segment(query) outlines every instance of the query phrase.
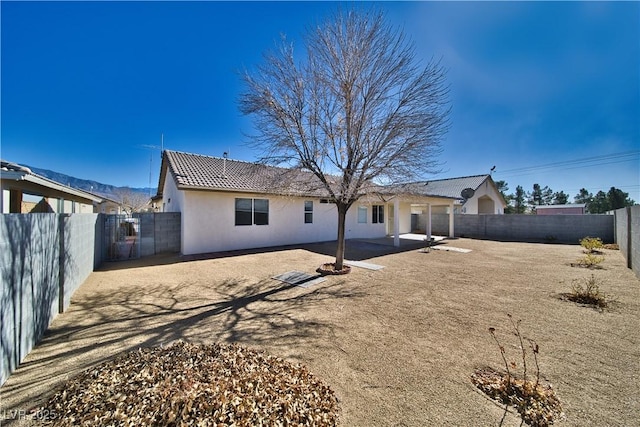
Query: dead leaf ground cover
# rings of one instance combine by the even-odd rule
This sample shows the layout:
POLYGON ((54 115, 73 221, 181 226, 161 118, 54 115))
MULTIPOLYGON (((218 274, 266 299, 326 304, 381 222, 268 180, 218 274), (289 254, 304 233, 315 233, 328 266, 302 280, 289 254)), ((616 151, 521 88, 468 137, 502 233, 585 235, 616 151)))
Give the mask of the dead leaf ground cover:
MULTIPOLYGON (((552 245, 456 239, 444 244, 473 250, 468 253, 431 250, 428 254, 409 244, 399 250, 370 243, 349 242, 347 257, 386 266, 377 271, 354 268, 348 276, 334 276, 310 289, 287 285, 270 278, 291 269, 312 273, 320 264, 331 261, 331 244, 194 258, 160 257, 132 262, 112 263, 93 273, 74 296, 69 310, 56 318, 45 338, 0 390, 0 416, 12 425, 38 425, 18 415, 43 403, 56 387, 83 370, 126 351, 184 340, 193 344, 237 343, 305 366, 335 391, 341 409, 340 418, 344 426, 397 425, 413 426, 436 425, 498 425, 505 411, 471 384, 470 374, 484 366, 500 370, 502 358, 487 330, 504 324, 507 312, 522 320, 524 334, 538 342, 541 378, 553 384, 567 418, 560 425, 574 426, 595 425, 620 426, 634 425, 640 416, 640 282, 627 267, 620 252, 607 249, 600 270, 588 270, 570 266, 581 253, 579 245, 552 245), (601 312, 563 300, 558 296, 570 290, 571 281, 593 275, 602 281, 602 290, 615 298, 617 304, 601 312)), ((520 417, 508 413, 504 425, 519 425, 520 417)), ((517 346, 505 348, 517 356, 517 346)))

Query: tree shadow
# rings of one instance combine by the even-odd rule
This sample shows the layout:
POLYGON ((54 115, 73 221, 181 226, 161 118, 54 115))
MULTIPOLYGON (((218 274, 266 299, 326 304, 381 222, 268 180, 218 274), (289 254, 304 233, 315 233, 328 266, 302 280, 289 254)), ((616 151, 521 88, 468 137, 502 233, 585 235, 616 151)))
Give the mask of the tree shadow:
POLYGON ((2 323, 0 330, 0 361, 3 375, 9 375, 42 337, 51 321, 58 311, 60 248, 58 214, 7 214, 2 216, 0 227, 3 238, 1 256, 2 261, 1 272, 0 316, 2 323))
POLYGON ((364 298, 365 291, 348 289, 343 281, 335 278, 310 288, 304 288, 269 279, 252 282, 239 278, 202 284, 187 280, 179 284, 147 286, 143 288, 120 286, 117 292, 110 290, 99 291, 75 300, 61 322, 55 322, 39 345, 1 389, 5 410, 13 408, 33 408, 41 404, 65 380, 96 364, 109 360, 119 353, 143 347, 166 345, 179 339, 196 343, 226 342, 264 349, 277 356, 305 361, 305 346, 335 350, 339 348, 332 338, 342 327, 321 315, 325 310, 313 310, 318 316, 308 316, 311 308, 330 305, 345 299, 364 298), (214 298, 206 298, 210 293, 214 298))
MULTIPOLYGON (((103 263, 98 270, 107 271, 159 265, 166 265, 184 262, 217 259, 258 254, 279 252, 300 249, 334 258, 336 254, 337 241, 323 242, 238 250, 188 255, 172 253, 155 255, 138 259, 103 263)), ((346 241, 345 259, 356 261, 362 261, 391 254, 417 250, 425 247, 425 242, 407 239, 400 239, 400 247, 393 246, 393 238, 381 238, 379 239, 350 239, 346 241)), ((431 246, 442 243, 444 242, 434 242, 431 246)))

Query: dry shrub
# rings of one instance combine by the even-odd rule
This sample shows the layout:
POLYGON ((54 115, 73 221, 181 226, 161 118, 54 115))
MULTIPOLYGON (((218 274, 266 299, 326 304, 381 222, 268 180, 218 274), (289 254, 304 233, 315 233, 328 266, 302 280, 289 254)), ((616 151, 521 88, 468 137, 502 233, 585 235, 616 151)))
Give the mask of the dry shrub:
POLYGON ((520 414, 524 422, 532 426, 548 426, 564 418, 561 405, 551 385, 536 384, 534 380, 524 380, 511 377, 508 383, 506 375, 490 368, 483 368, 475 371, 472 375, 472 382, 483 392, 496 401, 515 408, 520 414))
POLYGON ((497 338, 495 328, 489 328, 490 333, 498 346, 505 368, 505 374, 490 368, 484 368, 476 370, 471 377, 473 383, 482 391, 493 399, 505 404, 507 408, 512 405, 519 413, 523 421, 529 425, 538 427, 551 425, 564 418, 560 402, 550 384, 542 384, 540 380, 540 373, 538 361, 539 347, 534 340, 524 338, 520 331, 520 319, 516 323, 508 313, 513 332, 518 341, 521 361, 521 377, 516 374, 517 362, 508 360, 506 350, 497 338), (535 378, 528 378, 527 353, 525 342, 527 341, 535 362, 535 378))
POLYGON ((603 283, 592 274, 590 278, 586 278, 582 280, 574 280, 571 293, 566 295, 567 299, 577 303, 589 305, 599 308, 606 308, 608 305, 609 296, 601 291, 599 286, 603 283))
POLYGON ((328 426, 337 424, 337 400, 332 390, 317 379, 304 366, 292 364, 281 359, 235 345, 218 344, 199 346, 180 342, 168 347, 149 348, 131 352, 88 370, 67 382, 63 389, 55 394, 41 410, 56 416, 45 425, 64 426, 101 426, 105 425, 176 426, 196 425, 201 426, 232 425, 241 426, 276 425, 328 426))
POLYGON ((595 255, 591 253, 587 253, 584 257, 578 259, 576 263, 577 266, 588 268, 600 268, 599 264, 604 261, 604 257, 595 255))

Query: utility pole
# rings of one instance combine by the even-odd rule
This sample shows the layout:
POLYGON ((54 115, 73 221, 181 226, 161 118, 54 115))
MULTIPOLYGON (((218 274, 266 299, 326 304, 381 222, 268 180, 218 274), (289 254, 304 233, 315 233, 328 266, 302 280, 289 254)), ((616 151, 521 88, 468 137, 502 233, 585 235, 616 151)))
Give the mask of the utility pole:
POLYGON ((153 158, 152 154, 154 149, 160 149, 160 156, 162 156, 164 141, 163 133, 161 133, 161 145, 159 146, 155 145, 151 145, 147 144, 141 146, 144 148, 150 150, 150 162, 149 185, 149 196, 151 199, 152 195, 151 192, 152 187, 153 165, 153 158))

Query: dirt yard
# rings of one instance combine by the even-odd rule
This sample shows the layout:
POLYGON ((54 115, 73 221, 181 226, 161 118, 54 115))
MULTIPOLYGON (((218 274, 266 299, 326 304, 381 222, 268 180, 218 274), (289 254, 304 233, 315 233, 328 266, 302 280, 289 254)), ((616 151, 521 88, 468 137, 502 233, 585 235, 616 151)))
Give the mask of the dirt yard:
MULTIPOLYGON (((445 241, 441 246, 472 249, 467 253, 431 249, 427 254, 409 241, 397 252, 393 247, 361 242, 348 242, 347 258, 385 266, 377 271, 354 267, 348 276, 331 276, 324 282, 308 288, 287 285, 270 277, 292 270, 313 273, 318 265, 331 260, 332 244, 206 257, 157 257, 144 260, 105 264, 102 270, 94 272, 74 296, 69 310, 56 318, 45 338, 0 390, 0 424, 32 425, 26 421, 11 422, 16 414, 41 404, 65 379, 120 352, 182 340, 194 343, 234 342, 304 364, 335 391, 340 401, 342 426, 460 426, 499 425, 505 411, 474 388, 469 377, 477 367, 502 368, 502 358, 487 329, 494 326, 510 358, 519 362, 515 338, 509 334, 508 313, 521 320, 522 334, 536 340, 540 347, 539 362, 542 377, 553 385, 566 413, 565 426, 635 426, 640 418, 640 282, 627 267, 619 251, 606 250, 602 269, 594 270, 570 266, 582 255, 580 246, 497 242, 460 239, 445 241), (572 281, 593 275, 602 282, 601 290, 616 299, 611 308, 602 312, 559 299, 559 294, 570 291, 572 281)), ((519 417, 509 414, 503 425, 519 425, 519 417)))

